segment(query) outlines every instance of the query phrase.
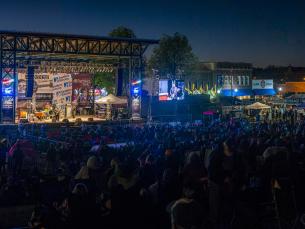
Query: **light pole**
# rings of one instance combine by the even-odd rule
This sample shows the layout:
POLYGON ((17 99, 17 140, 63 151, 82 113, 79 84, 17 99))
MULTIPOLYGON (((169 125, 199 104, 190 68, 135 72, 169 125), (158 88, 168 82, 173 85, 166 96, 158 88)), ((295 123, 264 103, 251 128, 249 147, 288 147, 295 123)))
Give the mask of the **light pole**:
POLYGON ((153 74, 151 79, 150 86, 150 93, 149 100, 148 115, 148 120, 151 121, 152 121, 152 111, 151 109, 153 92, 155 88, 154 87, 155 80, 159 79, 158 78, 158 70, 156 69, 152 69, 153 74))
POLYGON ((231 107, 231 111, 233 111, 234 98, 233 97, 233 71, 231 67, 230 73, 230 77, 231 83, 230 81, 231 85, 230 84, 231 88, 231 98, 232 102, 231 107))

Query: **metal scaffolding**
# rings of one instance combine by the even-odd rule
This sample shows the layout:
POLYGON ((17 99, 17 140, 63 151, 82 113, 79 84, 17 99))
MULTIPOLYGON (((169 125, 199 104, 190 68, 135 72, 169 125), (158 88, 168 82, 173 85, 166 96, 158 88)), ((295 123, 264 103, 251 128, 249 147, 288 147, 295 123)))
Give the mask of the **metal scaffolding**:
MULTIPOLYGON (((142 79, 144 71, 143 55, 149 45, 158 44, 158 40, 114 38, 93 36, 42 33, 41 33, 0 31, 0 77, 1 81, 0 88, 0 97, 1 101, 0 110, 0 123, 15 123, 17 92, 17 71, 21 71, 25 69, 29 66, 35 66, 35 71, 41 72, 45 71, 54 72, 86 72, 90 73, 103 72, 112 72, 117 67, 116 64, 127 63, 129 67, 129 82, 135 79, 142 79)), ((127 89, 130 90, 130 84, 127 89)))

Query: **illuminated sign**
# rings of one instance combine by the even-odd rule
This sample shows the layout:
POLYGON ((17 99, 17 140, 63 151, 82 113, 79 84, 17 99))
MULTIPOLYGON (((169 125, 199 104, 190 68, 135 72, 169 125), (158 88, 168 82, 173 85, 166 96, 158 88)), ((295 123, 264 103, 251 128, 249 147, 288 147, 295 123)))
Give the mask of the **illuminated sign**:
POLYGON ((10 86, 14 81, 14 79, 7 77, 5 77, 2 81, 3 85, 6 86, 10 86))
POLYGON ((140 86, 141 80, 137 80, 139 81, 133 81, 131 91, 132 96, 139 96, 141 93, 141 84, 140 86))
POLYGON ((273 89, 273 80, 252 80, 252 89, 273 89))
POLYGON ((13 93, 13 88, 11 87, 7 87, 9 88, 3 88, 3 94, 6 95, 12 95, 13 93))
POLYGON ((140 90, 140 88, 138 87, 134 87, 133 90, 133 94, 139 94, 140 90))
POLYGON ((13 107, 14 98, 12 97, 3 97, 3 109, 12 109, 13 107))
POLYGON ((136 80, 138 81, 134 81, 133 80, 132 85, 140 84, 141 82, 141 80, 136 80))

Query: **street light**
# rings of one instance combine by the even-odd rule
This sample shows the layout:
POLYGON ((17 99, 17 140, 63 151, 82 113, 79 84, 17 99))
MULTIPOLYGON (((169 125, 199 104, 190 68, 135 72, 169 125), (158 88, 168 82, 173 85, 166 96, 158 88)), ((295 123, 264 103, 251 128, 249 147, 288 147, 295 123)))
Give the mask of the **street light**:
POLYGON ((281 91, 282 91, 282 87, 279 87, 278 90, 281 91))
POLYGON ((237 87, 236 89, 235 87, 234 92, 237 93, 238 91, 237 87))
POLYGON ((219 90, 218 88, 217 93, 220 94, 221 92, 220 88, 219 90))

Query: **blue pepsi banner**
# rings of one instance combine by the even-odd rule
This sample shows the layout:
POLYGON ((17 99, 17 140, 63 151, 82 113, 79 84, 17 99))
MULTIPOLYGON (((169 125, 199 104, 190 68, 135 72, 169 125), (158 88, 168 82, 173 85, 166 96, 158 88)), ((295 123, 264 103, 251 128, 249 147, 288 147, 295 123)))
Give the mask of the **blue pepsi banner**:
POLYGON ((7 76, 3 78, 2 83, 2 95, 7 96, 9 95, 12 96, 14 92, 14 79, 9 77, 10 76, 7 76))
POLYGON ((2 121, 5 122, 14 122, 13 114, 14 104, 14 97, 12 96, 2 96, 2 121))

